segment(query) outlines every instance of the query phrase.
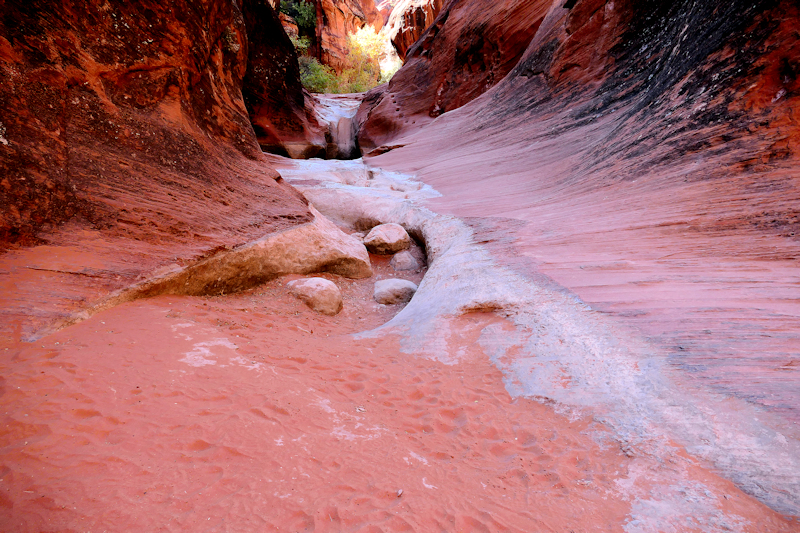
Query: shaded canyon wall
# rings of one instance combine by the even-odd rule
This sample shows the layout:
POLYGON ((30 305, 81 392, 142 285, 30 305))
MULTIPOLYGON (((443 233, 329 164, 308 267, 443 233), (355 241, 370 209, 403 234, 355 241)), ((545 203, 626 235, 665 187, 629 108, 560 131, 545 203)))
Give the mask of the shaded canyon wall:
MULTIPOLYGON (((265 75, 248 86, 248 57, 276 56, 268 38, 248 40, 246 19, 260 3, 246 1, 244 14, 231 2, 221 0, 148 2, 5 2, 0 20, 0 175, 0 246, 9 253, 1 254, 2 289, 8 300, 3 308, 5 327, 13 328, 17 316, 28 316, 24 330, 85 305, 100 295, 134 282, 145 273, 309 221, 312 217, 302 196, 279 179, 279 174, 266 164, 249 119, 242 92, 269 99, 272 111, 279 107, 284 116, 270 116, 276 137, 286 136, 281 127, 295 135, 303 97, 285 74, 296 68, 296 58, 284 54, 281 65, 250 62, 265 75), (280 79, 282 93, 268 83, 280 79)), ((269 12, 260 31, 274 33, 274 13, 269 12)))
POLYGON ((364 105, 359 111, 359 142, 363 152, 367 153, 405 133, 428 123, 441 114, 459 107, 475 98, 502 80, 520 59, 547 12, 550 4, 543 2, 522 2, 493 3, 450 1, 442 10, 416 43, 406 51, 406 63, 395 75, 387 86, 381 86, 368 93, 364 105))

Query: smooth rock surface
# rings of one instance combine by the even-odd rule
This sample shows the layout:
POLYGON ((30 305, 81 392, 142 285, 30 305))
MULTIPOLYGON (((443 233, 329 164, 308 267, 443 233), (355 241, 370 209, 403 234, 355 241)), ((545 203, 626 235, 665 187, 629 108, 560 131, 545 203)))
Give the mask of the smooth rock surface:
MULTIPOLYGON (((700 399, 687 407, 673 435, 687 450, 714 464, 741 487, 779 511, 800 515, 800 465, 797 450, 800 418, 800 289, 797 283, 800 229, 798 163, 800 159, 800 62, 800 10, 790 3, 711 2, 670 4, 654 11, 651 3, 580 1, 545 5, 545 15, 521 60, 497 86, 462 107, 448 112, 423 129, 396 139, 394 149, 369 160, 369 165, 414 172, 444 196, 426 203, 431 209, 463 219, 504 267, 545 284, 553 282, 645 340, 653 358, 669 367, 671 376, 688 390, 717 391, 736 401, 735 407, 700 399), (711 438, 703 433, 712 423, 694 424, 691 409, 707 409, 722 426, 711 438), (737 420, 738 429, 724 428, 728 420, 737 420)), ((575 376, 591 376, 589 357, 567 372, 560 356, 547 368, 548 378, 527 382, 523 392, 574 405, 599 404, 575 376)), ((396 75, 383 99, 415 87, 396 75)), ((542 363, 520 356, 507 364, 518 370, 528 363, 541 372, 542 363)), ((607 400, 608 412, 621 411, 622 402, 607 400)), ((426 56, 434 60, 446 51, 433 47, 426 56)), ((658 417, 670 419, 675 415, 655 406, 658 417)), ((625 419, 642 419, 635 407, 625 419)), ((645 386, 640 398, 654 402, 645 386)))
POLYGON ((364 244, 371 253, 384 255, 391 254, 407 249, 411 245, 411 240, 407 232, 401 225, 393 223, 387 223, 374 227, 367 235, 364 239, 364 244))
MULTIPOLYGON (((467 0, 455 0, 446 3, 431 24, 408 49, 405 55, 406 64, 394 76, 387 87, 373 89, 367 96, 357 116, 360 120, 358 138, 362 153, 368 154, 377 148, 393 144, 399 137, 415 131, 447 112, 459 108, 487 91, 502 80, 515 66, 523 55, 543 20, 553 6, 549 1, 512 0, 501 2, 478 2, 467 0)), ((419 14, 421 24, 428 24, 431 7, 435 13, 436 1, 421 11, 411 10, 419 14)), ((427 4, 419 1, 410 4, 427 4)), ((556 12, 566 11, 555 7, 556 12)), ((398 51, 402 50, 403 44, 399 44, 398 51)))
POLYGON ((417 270, 422 267, 420 263, 409 250, 404 250, 395 254, 392 258, 390 262, 391 267, 396 271, 417 270))
POLYGON ((148 278, 125 289, 115 292, 87 307, 78 313, 69 315, 45 330, 38 332, 39 336, 81 321, 98 312, 132 300, 164 294, 185 295, 223 295, 245 290, 280 276, 290 274, 307 274, 324 271, 355 279, 368 278, 373 274, 367 250, 361 242, 343 232, 325 217, 310 206, 314 218, 312 222, 281 232, 270 234, 263 238, 229 250, 225 250, 184 267, 173 265, 153 274, 148 278))
POLYGON ((324 278, 315 277, 291 281, 287 285, 292 293, 300 299, 313 310, 332 316, 338 314, 341 310, 343 306, 342 295, 337 285, 331 281, 324 278))
POLYGON ((417 285, 411 281, 400 279, 389 279, 379 281, 375 283, 374 296, 375 301, 381 304, 389 305, 407 302, 411 300, 417 289, 417 285))

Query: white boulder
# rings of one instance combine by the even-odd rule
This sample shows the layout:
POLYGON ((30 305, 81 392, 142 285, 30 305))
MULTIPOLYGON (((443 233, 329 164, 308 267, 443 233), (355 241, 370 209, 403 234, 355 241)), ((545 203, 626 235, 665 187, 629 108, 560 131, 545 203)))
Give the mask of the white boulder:
POLYGON ((386 305, 409 302, 417 290, 417 285, 410 281, 401 279, 390 279, 379 281, 375 283, 374 292, 374 299, 379 303, 386 305))
POLYGON ((421 267, 420 263, 409 250, 405 250, 395 254, 390 262, 390 266, 396 271, 400 271, 419 270, 421 267))
POLYGON ((336 284, 326 279, 317 277, 296 280, 289 282, 287 286, 293 294, 314 310, 327 315, 335 315, 339 313, 343 306, 341 293, 336 284))
POLYGON ((392 254, 410 248, 411 240, 407 232, 401 225, 393 223, 379 225, 373 228, 364 239, 364 244, 371 253, 378 254, 392 254))

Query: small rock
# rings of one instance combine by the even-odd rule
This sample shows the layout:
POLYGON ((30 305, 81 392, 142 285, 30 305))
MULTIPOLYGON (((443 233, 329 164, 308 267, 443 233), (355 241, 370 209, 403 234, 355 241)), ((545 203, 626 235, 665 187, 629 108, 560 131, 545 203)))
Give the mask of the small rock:
POLYGON ((394 255, 390 263, 391 267, 396 271, 420 270, 421 266, 419 262, 410 251, 404 250, 394 255))
POLYGON ((293 281, 287 284, 290 291, 312 309, 327 315, 335 315, 340 312, 343 306, 341 292, 335 283, 323 278, 307 278, 293 281))
POLYGON ((401 225, 392 223, 382 224, 373 228, 364 239, 364 243, 370 253, 379 254, 392 254, 406 249, 411 245, 411 240, 407 232, 401 225))
POLYGON ((366 234, 362 232, 356 232, 351 234, 351 237, 353 237, 357 239, 362 242, 364 241, 366 234))
POLYGON ((374 299, 379 303, 389 305, 389 304, 404 303, 410 301, 417 289, 417 285, 410 281, 401 279, 389 279, 379 281, 375 283, 374 294, 374 299))

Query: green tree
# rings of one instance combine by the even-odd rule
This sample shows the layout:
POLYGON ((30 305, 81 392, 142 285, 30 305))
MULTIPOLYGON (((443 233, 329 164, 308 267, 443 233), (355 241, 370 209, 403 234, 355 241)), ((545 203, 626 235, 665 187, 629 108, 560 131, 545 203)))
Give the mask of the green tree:
POLYGON ((307 2, 304 0, 281 0, 280 5, 280 11, 285 14, 293 18, 297 24, 301 35, 314 35, 316 30, 316 6, 311 2, 307 2))

